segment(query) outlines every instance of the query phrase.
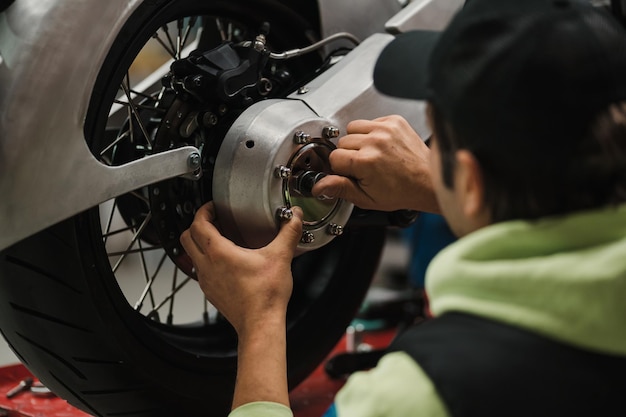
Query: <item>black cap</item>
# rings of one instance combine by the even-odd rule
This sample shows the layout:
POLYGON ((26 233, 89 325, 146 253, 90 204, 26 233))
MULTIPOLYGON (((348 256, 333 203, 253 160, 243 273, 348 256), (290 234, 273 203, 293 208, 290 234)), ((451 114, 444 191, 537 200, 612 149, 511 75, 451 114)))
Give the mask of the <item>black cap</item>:
POLYGON ((608 12, 590 5, 588 1, 562 0, 469 0, 443 32, 415 31, 399 35, 381 53, 374 72, 374 82, 377 89, 386 95, 431 101, 457 132, 480 139, 473 145, 489 159, 489 148, 505 134, 510 151, 529 150, 529 146, 564 146, 564 142, 586 134, 591 121, 598 111, 612 103, 626 99, 626 32, 608 12))

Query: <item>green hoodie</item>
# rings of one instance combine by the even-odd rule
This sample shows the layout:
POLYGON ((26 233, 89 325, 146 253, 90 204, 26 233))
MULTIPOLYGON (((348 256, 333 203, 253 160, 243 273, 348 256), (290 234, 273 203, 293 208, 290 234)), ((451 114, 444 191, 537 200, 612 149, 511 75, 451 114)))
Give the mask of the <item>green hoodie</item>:
MULTIPOLYGON (((452 244, 435 257, 427 271, 426 284, 434 316, 453 311, 467 313, 518 326, 587 350, 626 357, 626 205, 619 207, 571 214, 567 216, 530 221, 515 221, 500 223, 479 230, 452 244)), ((430 379, 413 359, 403 352, 394 352, 385 356, 374 370, 354 374, 336 397, 335 403, 338 417, 408 416, 413 415, 438 417, 449 415, 430 379)), ((235 414, 239 417, 255 415, 251 407, 250 414, 235 414)))

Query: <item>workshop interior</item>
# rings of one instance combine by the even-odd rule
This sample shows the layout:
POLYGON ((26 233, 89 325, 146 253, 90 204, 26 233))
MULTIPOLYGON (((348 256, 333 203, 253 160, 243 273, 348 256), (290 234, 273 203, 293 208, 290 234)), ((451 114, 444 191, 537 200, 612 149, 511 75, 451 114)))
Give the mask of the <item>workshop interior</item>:
MULTIPOLYGON (((379 53, 398 34, 417 29, 442 30, 465 1, 459 0, 0 0, 0 333, 0 416, 227 416, 236 372, 237 339, 234 330, 199 290, 193 267, 178 239, 202 204, 214 200, 223 234, 239 245, 258 249, 273 240, 281 220, 291 218, 294 205, 304 208, 304 230, 293 265, 294 291, 288 310, 288 370, 295 417, 321 416, 349 374, 374 366, 386 347, 406 326, 429 317, 422 282, 430 258, 455 239, 440 216, 410 211, 381 212, 361 209, 343 200, 313 198, 311 188, 330 171, 329 157, 350 121, 395 113, 404 116, 424 139, 430 135, 421 103, 384 96, 373 88, 372 71, 379 53)), ((626 22, 626 0, 592 1, 626 22)))

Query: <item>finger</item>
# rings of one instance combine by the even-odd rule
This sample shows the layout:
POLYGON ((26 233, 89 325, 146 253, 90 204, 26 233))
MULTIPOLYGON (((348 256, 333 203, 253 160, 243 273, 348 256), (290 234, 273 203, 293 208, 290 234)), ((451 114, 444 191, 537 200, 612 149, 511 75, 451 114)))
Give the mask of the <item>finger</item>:
POLYGON ((359 151, 355 150, 341 149, 336 149, 329 155, 329 160, 333 173, 343 176, 348 177, 358 178, 358 172, 357 162, 359 155, 359 151))
POLYGON ((210 244, 214 245, 221 244, 225 241, 231 242, 224 237, 213 223, 216 219, 214 203, 210 202, 200 207, 195 214, 194 219, 189 229, 190 236, 202 253, 207 253, 206 249, 210 244))
POLYGON ((368 143, 369 136, 364 133, 352 133, 345 136, 341 137, 337 143, 338 148, 346 150, 358 150, 368 143))
POLYGON ((349 201, 360 207, 364 207, 371 203, 371 199, 361 188, 356 181, 345 177, 334 175, 330 175, 325 177, 317 183, 315 185, 312 190, 312 194, 316 197, 339 198, 349 201))
POLYGON ((196 259, 204 254, 202 248, 198 246, 194 240, 192 239, 191 234, 189 229, 188 229, 182 233, 179 239, 181 244, 186 252, 192 259, 196 259))
POLYGON ((280 230, 277 236, 268 246, 271 250, 281 254, 286 253, 285 250, 287 250, 291 258, 302 236, 303 225, 302 221, 303 213, 300 207, 292 207, 293 217, 289 220, 282 223, 280 230))
POLYGON ((371 132, 379 123, 375 120, 352 120, 347 126, 347 134, 367 134, 371 132))
POLYGON ((202 221, 213 223, 216 219, 215 206, 211 200, 210 202, 206 203, 199 208, 196 213, 194 217, 194 222, 197 221, 203 222, 202 221))

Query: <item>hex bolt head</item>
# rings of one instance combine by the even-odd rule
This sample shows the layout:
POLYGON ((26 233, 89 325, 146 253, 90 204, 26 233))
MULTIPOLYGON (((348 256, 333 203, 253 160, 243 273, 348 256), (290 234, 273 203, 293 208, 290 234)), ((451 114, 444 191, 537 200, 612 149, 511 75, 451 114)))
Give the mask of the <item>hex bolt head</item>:
POLYGON ((323 136, 327 139, 331 139, 339 137, 340 133, 340 130, 336 127, 332 126, 328 126, 323 128, 323 133, 322 131, 323 136))
POLYGON ((291 170, 290 168, 283 165, 281 165, 276 168, 275 173, 276 177, 279 178, 283 179, 287 179, 289 178, 291 174, 291 170))
POLYGON ((297 92, 299 95, 303 95, 308 93, 310 91, 308 87, 302 86, 304 87, 300 87, 297 92))
POLYGON ((200 168, 201 160, 200 154, 196 152, 194 152, 188 156, 188 167, 193 170, 198 170, 196 169, 200 168))
POLYGON ((313 233, 309 231, 304 231, 301 238, 301 243, 307 244, 311 244, 314 243, 315 239, 315 237, 313 233))
POLYGON ((293 212, 290 208, 284 207, 282 207, 277 210, 277 217, 281 220, 290 220, 293 216, 293 212))
POLYGON ((294 142, 297 144, 302 145, 307 144, 310 142, 311 136, 302 131, 297 131, 294 135, 294 142))
POLYGON ((202 121, 204 126, 208 128, 215 126, 218 122, 218 118, 214 113, 210 112, 206 112, 203 116, 202 121))
POLYGON ((343 234, 344 230, 343 226, 336 224, 332 223, 328 225, 327 232, 331 235, 336 236, 340 236, 343 234))

